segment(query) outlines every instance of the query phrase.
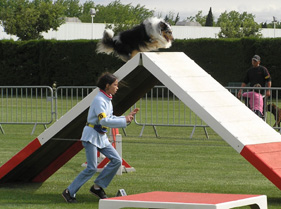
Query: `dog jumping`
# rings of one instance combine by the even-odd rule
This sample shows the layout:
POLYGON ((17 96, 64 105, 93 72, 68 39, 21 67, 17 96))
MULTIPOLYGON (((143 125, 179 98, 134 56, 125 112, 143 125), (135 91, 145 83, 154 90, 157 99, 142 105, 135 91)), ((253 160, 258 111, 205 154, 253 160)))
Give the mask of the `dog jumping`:
POLYGON ((114 32, 110 29, 105 30, 102 38, 97 45, 96 53, 99 53, 114 54, 125 62, 126 62, 134 56, 139 52, 157 51, 160 48, 169 48, 172 44, 173 38, 171 26, 163 20, 155 17, 152 17, 145 20, 140 24, 132 28, 132 29, 121 32, 114 37, 114 32))
POLYGON ((276 106, 276 105, 272 103, 273 104, 268 104, 267 107, 267 111, 272 113, 274 116, 275 120, 275 124, 273 126, 274 128, 277 124, 279 128, 280 127, 281 117, 281 109, 276 106))

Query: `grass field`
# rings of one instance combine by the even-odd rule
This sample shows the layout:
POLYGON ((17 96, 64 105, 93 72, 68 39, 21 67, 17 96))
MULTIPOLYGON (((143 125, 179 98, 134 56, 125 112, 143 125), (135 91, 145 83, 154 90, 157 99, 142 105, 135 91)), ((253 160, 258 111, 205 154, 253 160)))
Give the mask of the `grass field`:
MULTIPOLYGON (((106 190, 107 194, 111 197, 116 195, 117 191, 122 188, 129 194, 157 191, 194 192, 244 194, 265 194, 268 198, 268 209, 281 209, 281 193, 279 189, 268 180, 214 132, 208 127, 209 139, 206 138, 203 128, 196 128, 193 138, 189 138, 192 128, 183 127, 179 128, 161 127, 157 127, 159 138, 155 137, 152 127, 146 127, 143 133, 143 137, 138 137, 142 127, 132 124, 126 130, 127 136, 123 138, 123 158, 132 166, 136 169, 136 172, 126 173, 120 176, 116 176, 106 190)), ((89 189, 93 182, 97 174, 78 191, 77 196, 78 204, 66 204, 61 195, 62 191, 69 185, 79 172, 83 170, 82 163, 85 162, 85 153, 82 151, 73 158, 46 181, 41 184, 14 184, 0 185, 0 208, 82 208, 98 208, 98 199, 89 193, 89 189)), ((35 131, 34 135, 30 135, 33 125, 2 125, 6 133, 4 136, 0 131, 0 165, 2 165, 44 130, 43 126, 38 126, 35 131)))

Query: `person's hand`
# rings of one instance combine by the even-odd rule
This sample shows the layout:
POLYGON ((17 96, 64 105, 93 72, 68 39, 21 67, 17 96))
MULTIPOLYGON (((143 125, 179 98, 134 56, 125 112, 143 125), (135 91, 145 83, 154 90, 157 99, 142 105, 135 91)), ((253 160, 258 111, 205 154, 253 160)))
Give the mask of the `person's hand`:
POLYGON ((266 97, 270 97, 271 94, 270 90, 267 90, 266 93, 266 97))
POLYGON ((126 122, 128 123, 132 123, 130 122, 134 119, 134 115, 141 109, 137 108, 135 109, 124 118, 126 118, 126 122))
POLYGON ((131 123, 131 121, 135 118, 133 116, 129 114, 130 115, 125 116, 126 120, 127 123, 131 123))
POLYGON ((136 113, 137 115, 137 112, 141 109, 137 108, 136 108, 130 113, 133 117, 136 113))

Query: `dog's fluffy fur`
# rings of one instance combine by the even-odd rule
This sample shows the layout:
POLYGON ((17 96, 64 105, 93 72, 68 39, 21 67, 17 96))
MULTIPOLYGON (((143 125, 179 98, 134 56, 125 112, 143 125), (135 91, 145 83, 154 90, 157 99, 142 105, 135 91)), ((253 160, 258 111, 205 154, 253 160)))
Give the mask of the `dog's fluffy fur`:
POLYGON ((114 32, 108 28, 104 32, 103 37, 98 44, 97 49, 97 53, 104 53, 109 54, 113 53, 122 60, 126 62, 139 52, 145 52, 158 50, 160 48, 168 48, 173 44, 171 43, 174 39, 170 25, 166 23, 163 19, 153 17, 147 19, 139 25, 138 25, 131 29, 121 32, 116 36, 114 36, 114 32))
POLYGON ((273 126, 274 128, 277 124, 279 128, 280 127, 281 117, 281 109, 279 108, 274 104, 268 104, 267 107, 267 111, 271 112, 274 116, 275 120, 275 124, 273 126))

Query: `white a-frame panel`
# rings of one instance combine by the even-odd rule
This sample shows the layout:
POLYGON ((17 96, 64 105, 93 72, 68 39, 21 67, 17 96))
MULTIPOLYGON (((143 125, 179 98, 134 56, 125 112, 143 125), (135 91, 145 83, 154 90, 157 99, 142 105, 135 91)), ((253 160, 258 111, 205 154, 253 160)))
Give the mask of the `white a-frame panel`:
POLYGON ((148 53, 142 53, 142 62, 144 67, 149 71, 162 83, 170 90, 186 105, 202 119, 238 152, 240 153, 245 145, 277 142, 281 142, 281 135, 261 119, 240 101, 192 60, 182 52, 156 53, 146 52, 148 53))

